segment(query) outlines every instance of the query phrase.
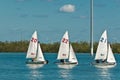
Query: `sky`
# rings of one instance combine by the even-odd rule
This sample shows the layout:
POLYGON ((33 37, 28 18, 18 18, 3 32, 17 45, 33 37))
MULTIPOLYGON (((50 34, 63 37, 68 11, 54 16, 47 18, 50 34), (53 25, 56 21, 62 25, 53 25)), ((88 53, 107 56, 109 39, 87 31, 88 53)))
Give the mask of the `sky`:
MULTIPOLYGON (((38 32, 38 37, 40 42, 44 43, 59 42, 66 30, 67 32, 68 30, 70 41, 73 42, 85 41, 89 42, 90 40, 90 0, 0 0, 0 41, 15 41, 26 40, 30 40, 31 36, 35 30, 38 32)), ((93 34, 94 34, 93 40, 98 42, 101 35, 104 30, 107 30, 108 36, 108 41, 111 42, 120 42, 120 35, 119 37, 120 31, 120 0, 94 0, 94 30, 93 34)))

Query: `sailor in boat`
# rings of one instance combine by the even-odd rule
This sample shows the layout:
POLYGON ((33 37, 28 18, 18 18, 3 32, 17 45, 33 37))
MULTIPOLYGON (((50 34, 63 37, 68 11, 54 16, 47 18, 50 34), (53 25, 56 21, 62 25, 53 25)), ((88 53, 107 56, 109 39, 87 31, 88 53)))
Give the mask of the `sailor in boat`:
POLYGON ((102 60, 102 64, 103 63, 107 62, 106 58, 105 60, 102 60))
POLYGON ((32 59, 27 62, 35 62, 35 58, 32 58, 32 59))
POLYGON ((99 63, 99 60, 96 60, 96 63, 99 63))
POLYGON ((107 63, 107 62, 106 58, 105 60, 95 60, 96 63, 107 63))
MULTIPOLYGON (((28 62, 38 63, 40 62, 36 61, 35 57, 34 59, 33 59, 30 61, 28 62)), ((41 61, 40 63, 44 64, 48 64, 49 61, 47 60, 45 61, 41 61)))
POLYGON ((63 59, 60 60, 61 63, 65 63, 65 60, 63 59))

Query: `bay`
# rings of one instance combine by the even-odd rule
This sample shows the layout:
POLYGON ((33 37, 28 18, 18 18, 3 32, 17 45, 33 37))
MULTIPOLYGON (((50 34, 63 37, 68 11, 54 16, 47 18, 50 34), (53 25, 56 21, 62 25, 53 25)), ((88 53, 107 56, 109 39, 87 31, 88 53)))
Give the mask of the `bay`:
POLYGON ((24 62, 26 62, 26 53, 0 53, 0 80, 119 80, 120 78, 119 73, 120 75, 120 56, 119 54, 115 54, 115 57, 117 61, 117 65, 115 67, 111 68, 98 68, 91 65, 91 62, 94 60, 93 57, 91 57, 89 53, 82 53, 76 54, 78 59, 79 63, 78 65, 58 65, 53 63, 56 61, 57 54, 55 53, 46 53, 44 54, 46 59, 49 60, 49 63, 44 65, 28 65, 24 62))

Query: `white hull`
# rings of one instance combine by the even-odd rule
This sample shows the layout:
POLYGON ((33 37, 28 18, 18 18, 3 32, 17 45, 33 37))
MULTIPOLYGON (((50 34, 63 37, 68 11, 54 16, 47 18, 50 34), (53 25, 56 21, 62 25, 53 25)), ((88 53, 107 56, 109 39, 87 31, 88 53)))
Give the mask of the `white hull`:
POLYGON ((112 68, 116 66, 116 63, 105 63, 107 62, 103 63, 96 63, 94 62, 91 64, 98 68, 112 68))
POLYGON ((72 63, 74 62, 70 63, 72 62, 56 62, 56 64, 62 64, 60 65, 69 64, 67 65, 71 64, 69 65, 74 64, 79 64, 76 62, 72 63))
POLYGON ((26 64, 47 64, 49 62, 47 61, 26 61, 26 64))

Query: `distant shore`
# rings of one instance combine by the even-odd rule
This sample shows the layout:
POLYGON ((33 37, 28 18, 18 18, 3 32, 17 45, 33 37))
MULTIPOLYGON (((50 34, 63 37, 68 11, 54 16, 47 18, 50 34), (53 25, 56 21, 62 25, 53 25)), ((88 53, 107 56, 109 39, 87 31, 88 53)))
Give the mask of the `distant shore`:
MULTIPOLYGON (((26 40, 24 41, 6 41, 4 42, 0 41, 0 52, 26 52, 28 48, 29 43, 30 42, 26 40)), ((82 41, 78 42, 71 42, 72 45, 75 52, 78 53, 90 53, 90 43, 85 41, 82 41)), ((41 43, 41 47, 43 52, 50 53, 57 53, 58 52, 60 43, 59 42, 55 42, 53 43, 41 43)), ((120 53, 120 43, 111 43, 111 46, 114 53, 120 53)), ((94 42, 94 54, 96 51, 98 43, 96 42, 94 42)))

